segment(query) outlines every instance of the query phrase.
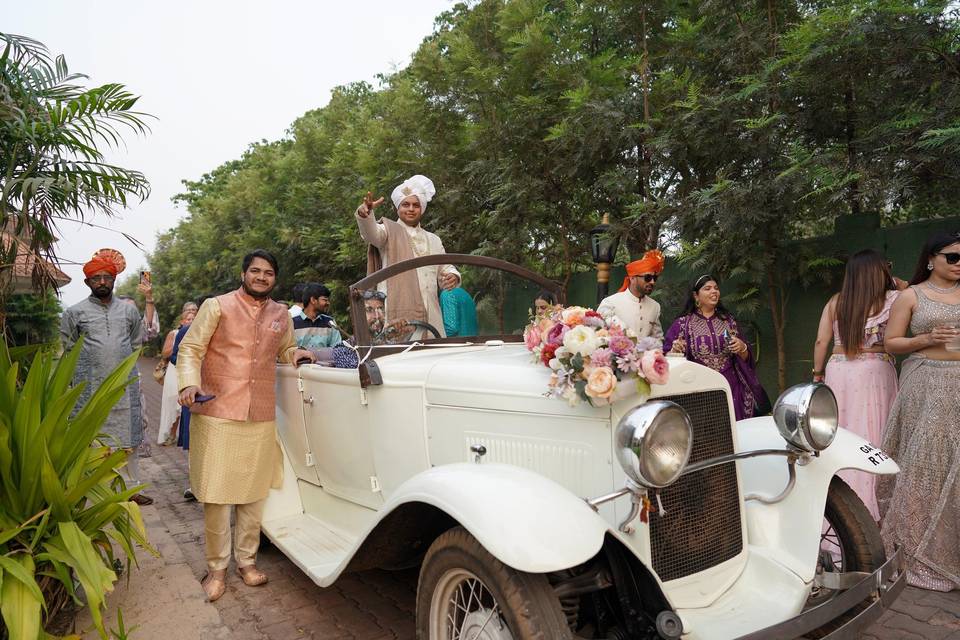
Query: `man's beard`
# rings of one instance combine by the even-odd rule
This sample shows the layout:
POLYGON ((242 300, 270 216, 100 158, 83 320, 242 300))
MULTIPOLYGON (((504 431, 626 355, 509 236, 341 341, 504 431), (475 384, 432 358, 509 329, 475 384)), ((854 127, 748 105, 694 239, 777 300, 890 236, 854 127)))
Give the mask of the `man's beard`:
POLYGON ((261 292, 251 290, 247 285, 246 281, 242 281, 242 287, 245 293, 250 296, 254 298, 259 300, 268 298, 274 287, 271 287, 265 291, 261 292))
POLYGON ((110 298, 112 294, 112 287, 102 285, 91 288, 92 295, 97 298, 101 300, 106 300, 110 298))
POLYGON ((384 325, 384 321, 379 319, 369 323, 369 329, 371 334, 375 336, 380 334, 383 330, 384 325))

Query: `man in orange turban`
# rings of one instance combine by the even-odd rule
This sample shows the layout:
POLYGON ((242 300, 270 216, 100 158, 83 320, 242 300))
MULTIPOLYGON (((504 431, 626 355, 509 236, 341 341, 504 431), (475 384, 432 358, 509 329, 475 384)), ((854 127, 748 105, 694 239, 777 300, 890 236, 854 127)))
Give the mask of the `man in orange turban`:
POLYGON ((91 260, 84 264, 83 269, 84 274, 87 279, 102 272, 114 278, 118 275, 118 265, 114 259, 99 254, 94 256, 91 260))
MULTIPOLYGON (((74 374, 73 384, 86 383, 77 405, 84 406, 93 393, 119 363, 141 346, 147 333, 147 328, 135 304, 129 304, 114 294, 115 279, 127 266, 121 253, 114 249, 100 249, 83 267, 85 282, 92 294, 84 300, 66 309, 62 314, 60 332, 64 351, 70 350, 83 337, 80 359, 74 374)), ((127 462, 124 472, 131 487, 141 485, 137 450, 143 439, 142 402, 137 368, 131 373, 132 383, 127 386, 123 397, 114 405, 100 430, 108 436, 108 444, 128 450, 127 462)), ((148 308, 146 324, 151 324, 155 316, 151 292, 145 292, 148 308)), ((150 504, 152 499, 139 492, 131 499, 139 504, 150 504)))
POLYGON ((658 250, 649 250, 641 258, 626 265, 627 276, 618 292, 603 299, 596 310, 606 318, 615 317, 628 329, 632 330, 638 338, 649 337, 662 341, 663 331, 660 322, 660 304, 649 296, 655 287, 657 279, 663 270, 665 260, 663 254, 658 250))

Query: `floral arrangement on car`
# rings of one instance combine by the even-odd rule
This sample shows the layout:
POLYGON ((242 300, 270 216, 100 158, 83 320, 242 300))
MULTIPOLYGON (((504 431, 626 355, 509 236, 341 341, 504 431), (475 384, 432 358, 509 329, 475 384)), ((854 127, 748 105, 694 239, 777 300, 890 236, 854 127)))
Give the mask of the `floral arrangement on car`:
POLYGON ((661 342, 652 338, 638 338, 615 317, 605 318, 594 310, 581 307, 564 307, 557 306, 540 315, 533 317, 524 332, 525 345, 533 356, 532 361, 547 367, 552 371, 546 395, 566 399, 572 407, 584 399, 596 406, 607 405, 623 397, 638 394, 645 400, 650 394, 652 384, 666 384, 669 377, 669 364, 661 349, 661 342))

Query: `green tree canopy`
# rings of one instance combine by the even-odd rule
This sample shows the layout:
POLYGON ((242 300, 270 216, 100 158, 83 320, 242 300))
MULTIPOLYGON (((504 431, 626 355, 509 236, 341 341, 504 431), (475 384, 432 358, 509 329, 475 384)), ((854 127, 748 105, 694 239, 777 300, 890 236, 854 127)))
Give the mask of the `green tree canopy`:
POLYGON ((873 214, 888 223, 953 213, 960 198, 960 95, 960 19, 950 2, 763 0, 749 3, 603 0, 483 0, 458 4, 440 16, 406 69, 381 77, 377 87, 361 82, 337 88, 328 105, 300 116, 282 140, 253 144, 244 155, 185 185, 179 200, 190 215, 160 238, 152 260, 164 319, 169 321, 185 298, 235 287, 242 253, 260 245, 281 258, 281 297, 299 280, 319 280, 334 288, 334 310, 345 320, 345 285, 363 276, 365 254, 351 213, 367 190, 383 196, 414 172, 431 176, 438 188, 423 224, 443 237, 447 250, 492 255, 529 266, 561 281, 589 265, 587 231, 609 212, 629 256, 663 244, 723 276, 738 276, 741 300, 770 308, 781 344, 788 311, 784 283, 818 276, 831 261, 796 249, 793 242, 826 232, 840 214, 873 214))

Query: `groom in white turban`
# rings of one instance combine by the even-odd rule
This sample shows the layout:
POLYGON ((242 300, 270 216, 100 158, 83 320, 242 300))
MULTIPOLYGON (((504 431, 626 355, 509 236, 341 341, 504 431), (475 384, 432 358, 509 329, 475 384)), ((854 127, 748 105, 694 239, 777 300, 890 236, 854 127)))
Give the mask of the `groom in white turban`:
MULTIPOLYGON (((421 256, 445 253, 440 237, 420 227, 420 220, 435 192, 433 182, 425 176, 415 174, 394 189, 391 198, 397 210, 399 223, 383 217, 378 223, 371 213, 384 201, 382 197, 374 201, 370 192, 355 213, 361 237, 369 244, 367 274, 401 261, 421 256)), ((387 294, 386 303, 387 323, 399 320, 427 322, 437 330, 441 337, 445 336, 438 296, 438 288, 451 289, 460 284, 460 273, 451 265, 434 265, 403 273, 380 283, 379 288, 387 294)), ((417 333, 413 338, 430 337, 417 333)))

